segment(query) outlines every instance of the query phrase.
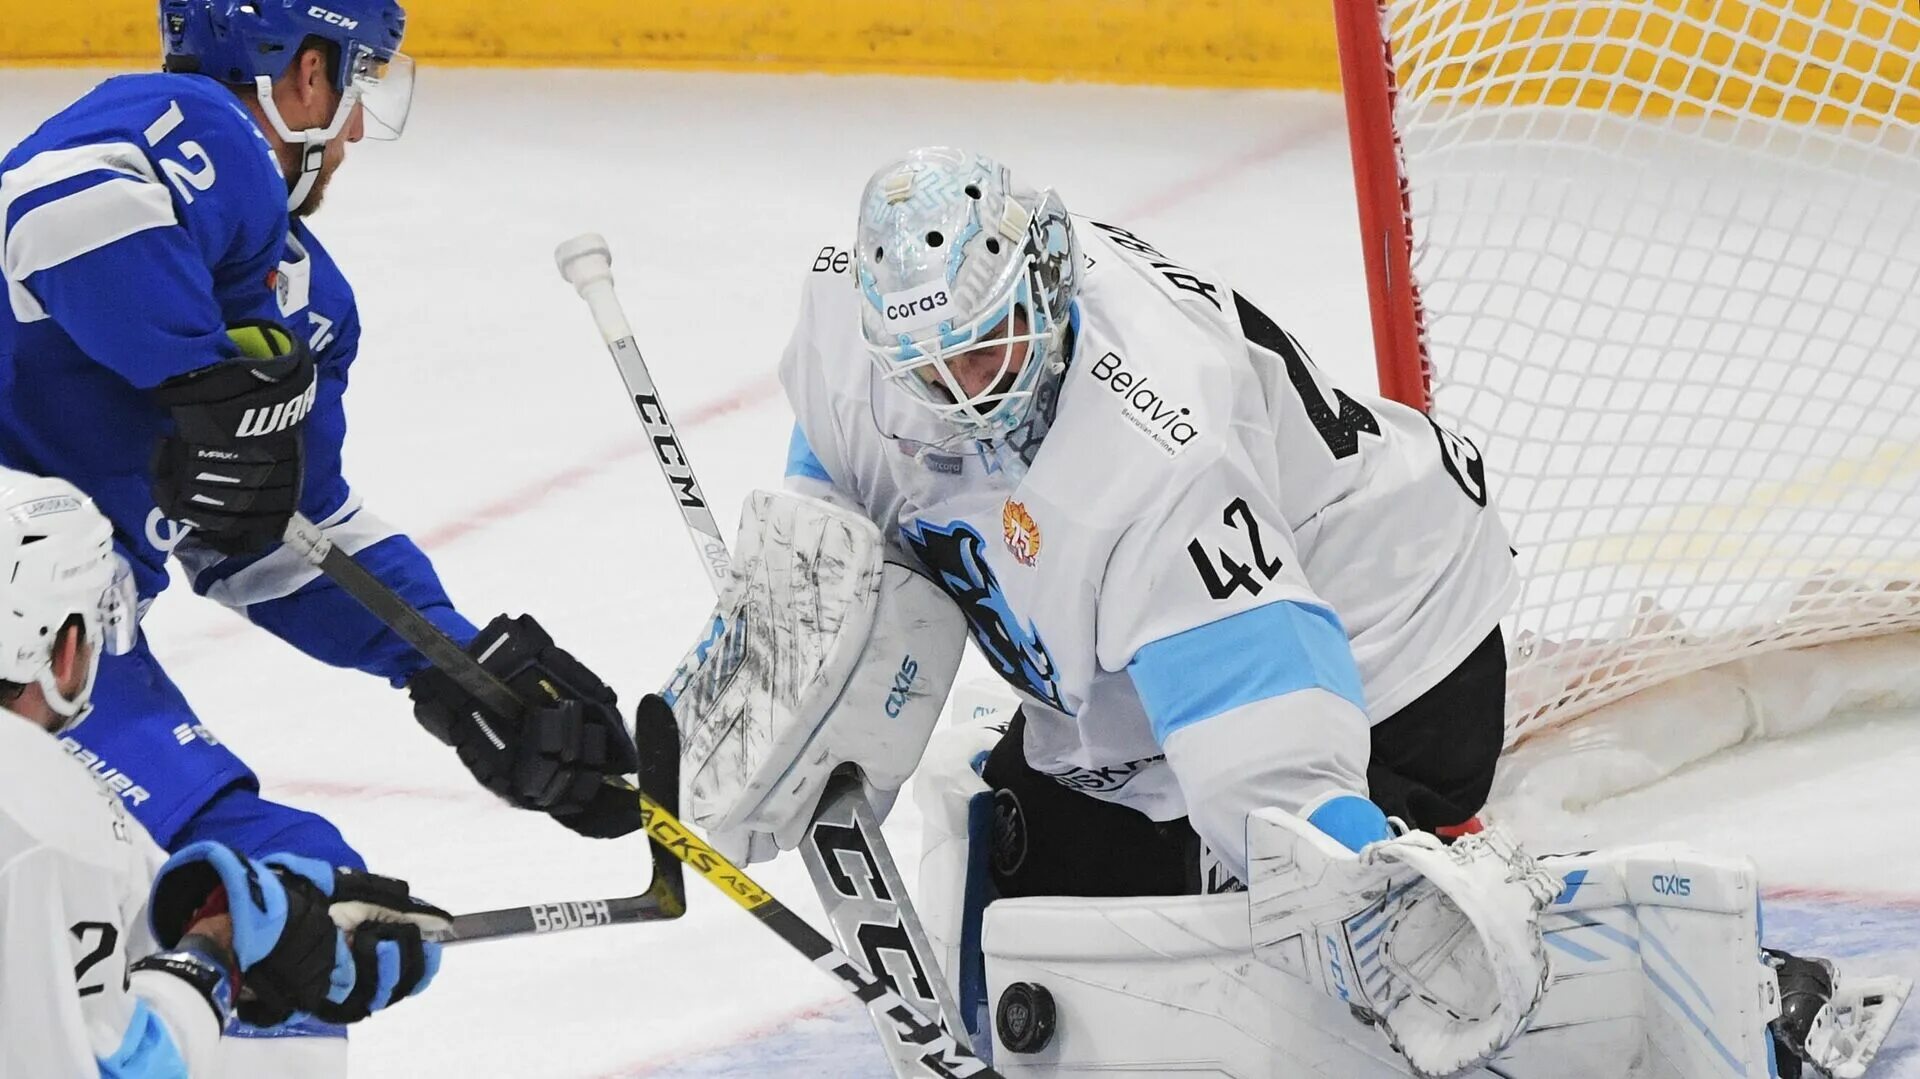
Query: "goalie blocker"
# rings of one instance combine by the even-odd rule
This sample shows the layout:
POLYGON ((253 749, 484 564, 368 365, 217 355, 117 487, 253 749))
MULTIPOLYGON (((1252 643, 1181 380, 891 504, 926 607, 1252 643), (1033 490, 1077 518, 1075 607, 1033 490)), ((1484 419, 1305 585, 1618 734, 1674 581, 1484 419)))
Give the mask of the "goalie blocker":
POLYGON ((964 619, 944 592, 901 564, 889 562, 878 528, 861 514, 822 500, 786 492, 755 491, 746 501, 729 581, 718 601, 707 638, 695 649, 691 667, 675 674, 674 706, 683 731, 682 762, 688 785, 688 818, 707 830, 715 847, 744 864, 797 846, 831 778, 845 770, 856 773, 869 803, 883 818, 906 779, 916 769, 953 682, 966 637, 964 619))

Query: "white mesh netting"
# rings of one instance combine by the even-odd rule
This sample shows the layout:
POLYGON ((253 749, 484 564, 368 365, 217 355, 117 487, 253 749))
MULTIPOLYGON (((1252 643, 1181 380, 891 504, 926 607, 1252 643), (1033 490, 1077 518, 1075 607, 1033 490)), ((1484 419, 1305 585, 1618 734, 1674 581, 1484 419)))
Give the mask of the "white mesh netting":
POLYGON ((1839 0, 1664 2, 1649 0, 1390 0, 1386 14, 1414 245, 1412 268, 1425 307, 1435 414, 1480 443, 1520 556, 1525 588, 1508 626, 1512 654, 1510 742, 1679 674, 1783 649, 1920 627, 1920 66, 1920 5, 1839 0))

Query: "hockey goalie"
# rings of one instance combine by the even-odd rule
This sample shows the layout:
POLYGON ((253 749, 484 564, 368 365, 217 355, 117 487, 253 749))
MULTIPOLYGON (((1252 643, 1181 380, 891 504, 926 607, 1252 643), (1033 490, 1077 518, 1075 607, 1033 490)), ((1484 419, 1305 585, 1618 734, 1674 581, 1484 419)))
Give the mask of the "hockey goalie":
POLYGON ((970 1038, 1008 1075, 1652 1077, 1862 1075, 1907 995, 1903 980, 1846 978, 1824 961, 1762 951, 1755 875, 1748 862, 1664 846, 1538 858, 1479 821, 1503 738, 1506 655, 1499 626, 1516 590, 1512 557, 1476 447, 1414 410, 1335 389, 1279 324, 1226 283, 1170 257, 1126 228, 1069 216, 1059 197, 970 152, 929 147, 883 166, 862 193, 853 248, 823 248, 810 271, 781 375, 797 417, 784 490, 748 499, 731 580, 677 696, 690 817, 733 854, 760 859, 797 843, 831 775, 854 769, 883 813, 912 774, 926 832, 918 896, 970 1038), (1001 723, 962 723, 928 745, 968 635, 1019 702, 1001 723))

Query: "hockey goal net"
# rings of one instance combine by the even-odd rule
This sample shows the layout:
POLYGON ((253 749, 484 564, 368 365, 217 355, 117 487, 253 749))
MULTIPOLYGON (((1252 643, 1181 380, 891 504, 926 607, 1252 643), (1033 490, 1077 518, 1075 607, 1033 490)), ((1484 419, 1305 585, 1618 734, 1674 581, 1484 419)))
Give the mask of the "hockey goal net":
POLYGON ((1916 653, 1888 650, 1920 622, 1920 4, 1902 0, 1335 0, 1382 388, 1470 436, 1482 450, 1523 571, 1523 595, 1510 617, 1509 761, 1546 738, 1564 766, 1584 747, 1631 758, 1560 771, 1587 800, 1648 780, 1769 724, 1792 726, 1915 680, 1916 653), (1862 673, 1854 684, 1808 682, 1839 668, 1862 673), (1613 728, 1609 715, 1628 715, 1640 730, 1613 728))

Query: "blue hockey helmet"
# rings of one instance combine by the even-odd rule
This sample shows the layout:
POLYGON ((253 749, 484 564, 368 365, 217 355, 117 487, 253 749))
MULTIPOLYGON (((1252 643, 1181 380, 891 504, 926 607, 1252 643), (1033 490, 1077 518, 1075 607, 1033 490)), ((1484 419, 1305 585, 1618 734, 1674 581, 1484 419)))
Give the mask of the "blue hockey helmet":
POLYGON ((323 5, 304 0, 161 0, 159 11, 166 71, 201 74, 235 86, 253 85, 268 122, 285 142, 304 145, 302 173, 289 205, 297 208, 316 178, 324 145, 345 130, 357 106, 364 108, 367 138, 394 139, 404 130, 413 90, 413 62, 399 51, 407 17, 396 0, 326 0, 323 5), (331 81, 342 97, 327 126, 294 132, 282 117, 272 97, 272 84, 287 70, 303 45, 315 40, 326 42, 337 53, 331 81))

